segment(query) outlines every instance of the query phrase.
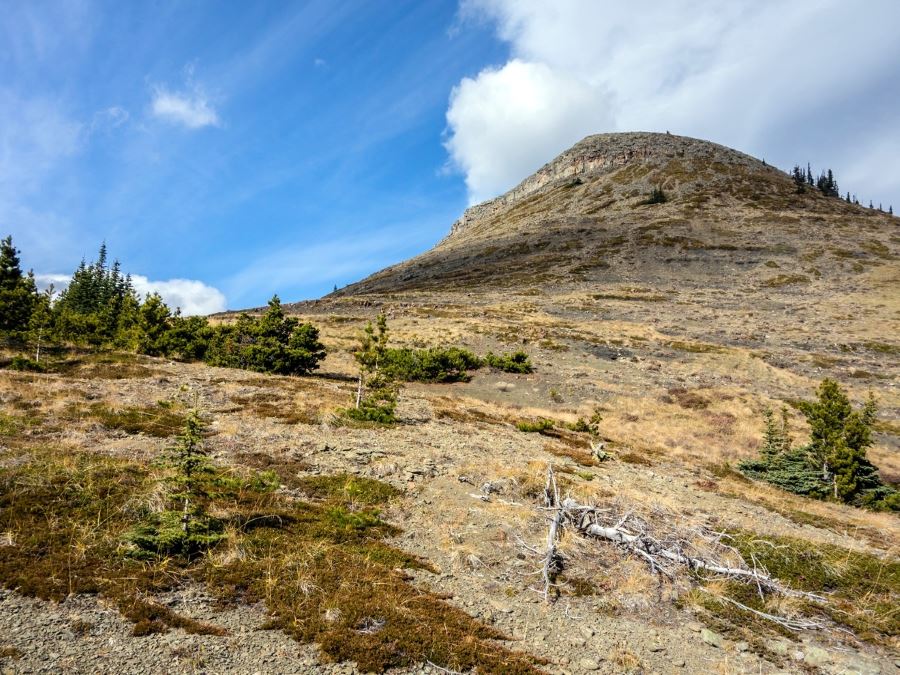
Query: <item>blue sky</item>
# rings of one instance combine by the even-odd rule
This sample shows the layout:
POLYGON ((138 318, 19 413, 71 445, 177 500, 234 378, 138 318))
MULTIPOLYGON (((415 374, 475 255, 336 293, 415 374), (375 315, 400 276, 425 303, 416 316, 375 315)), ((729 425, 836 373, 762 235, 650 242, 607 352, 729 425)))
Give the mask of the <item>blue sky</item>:
POLYGON ((467 204, 499 194, 589 132, 667 129, 732 145, 784 167, 803 161, 834 168, 843 189, 900 207, 900 42, 894 33, 900 14, 892 2, 869 0, 854 4, 815 0, 785 3, 681 0, 663 4, 640 0, 619 4, 587 0, 468 0, 458 2, 102 2, 63 0, 56 2, 3 2, 0 10, 0 193, 0 234, 11 233, 27 265, 42 275, 67 275, 104 240, 144 289, 159 288, 171 303, 202 311, 260 305, 276 291, 286 302, 317 296, 426 249, 443 237, 467 204))

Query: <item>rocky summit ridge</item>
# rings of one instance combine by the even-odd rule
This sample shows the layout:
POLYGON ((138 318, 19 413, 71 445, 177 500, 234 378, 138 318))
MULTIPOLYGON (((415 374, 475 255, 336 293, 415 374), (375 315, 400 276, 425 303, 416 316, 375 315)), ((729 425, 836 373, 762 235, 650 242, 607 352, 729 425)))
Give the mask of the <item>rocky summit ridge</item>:
POLYGON ((789 174, 741 152, 707 141, 661 133, 620 133, 588 136, 503 195, 468 209, 452 226, 449 235, 428 252, 379 272, 328 297, 424 291, 477 292, 501 288, 509 291, 540 288, 552 293, 586 290, 598 284, 625 283, 646 286, 749 288, 845 284, 872 267, 882 265, 896 244, 891 238, 898 222, 890 215, 831 197, 811 187, 800 192, 789 174), (650 198, 661 189, 664 199, 650 198))
POLYGON ((589 174, 603 174, 613 172, 631 164, 661 163, 687 157, 711 163, 740 165, 748 169, 765 170, 766 165, 753 157, 719 144, 688 137, 648 132, 593 134, 583 139, 502 195, 469 207, 451 227, 450 236, 460 233, 467 227, 498 213, 552 183, 577 179, 589 174))

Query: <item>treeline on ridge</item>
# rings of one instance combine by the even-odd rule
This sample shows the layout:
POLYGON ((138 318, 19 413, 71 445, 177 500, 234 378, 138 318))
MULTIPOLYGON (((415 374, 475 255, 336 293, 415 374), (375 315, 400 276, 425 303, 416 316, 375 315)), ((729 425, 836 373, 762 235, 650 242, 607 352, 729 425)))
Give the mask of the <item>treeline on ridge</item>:
POLYGON ((40 356, 49 349, 68 346, 125 350, 152 356, 163 356, 186 361, 204 361, 208 364, 278 374, 306 374, 317 368, 326 353, 316 326, 285 316, 277 295, 270 300, 266 311, 257 318, 244 313, 232 324, 213 325, 204 317, 186 317, 168 307, 158 293, 151 293, 140 299, 129 275, 123 274, 118 261, 109 264, 105 245, 101 246, 96 261, 89 264, 82 261, 67 287, 55 298, 52 286, 39 293, 33 274, 22 272, 18 251, 8 236, 0 244, 0 335, 7 346, 29 349, 29 357, 17 357, 11 365, 22 369, 45 370, 40 356))
MULTIPOLYGON (((861 205, 855 194, 851 197, 849 190, 843 198, 839 189, 838 183, 831 169, 823 170, 816 179, 813 174, 811 166, 808 162, 805 170, 798 164, 794 166, 790 173, 793 180, 798 194, 805 193, 807 189, 817 189, 825 196, 838 198, 855 205, 861 205)), ((893 216, 893 208, 890 204, 887 213, 893 216)), ((871 199, 868 208, 873 209, 875 208, 871 199)), ((882 204, 878 204, 877 210, 883 212, 882 204)))

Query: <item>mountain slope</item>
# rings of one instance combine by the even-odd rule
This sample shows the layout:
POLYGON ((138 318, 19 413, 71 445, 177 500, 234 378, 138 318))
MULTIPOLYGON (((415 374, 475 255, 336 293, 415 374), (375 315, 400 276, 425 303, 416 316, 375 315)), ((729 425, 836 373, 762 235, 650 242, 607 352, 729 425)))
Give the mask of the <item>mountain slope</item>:
POLYGON ((896 220, 885 214, 826 197, 813 188, 799 195, 790 176, 745 154, 705 141, 665 134, 628 133, 589 136, 505 194, 471 208, 452 226, 450 235, 429 252, 377 273, 340 291, 339 296, 427 290, 453 291, 540 286, 547 290, 581 288, 604 283, 734 287, 836 283, 880 266, 897 252, 896 220), (661 187, 669 200, 663 204, 644 204, 655 187, 661 187))

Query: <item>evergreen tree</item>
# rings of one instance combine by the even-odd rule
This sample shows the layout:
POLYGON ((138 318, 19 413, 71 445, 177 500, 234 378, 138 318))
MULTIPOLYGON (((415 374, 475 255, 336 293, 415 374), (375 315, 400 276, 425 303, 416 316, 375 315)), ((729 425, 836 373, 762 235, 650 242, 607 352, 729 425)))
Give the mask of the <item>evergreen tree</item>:
POLYGON ((285 375, 306 374, 317 368, 319 362, 325 357, 325 348, 319 341, 319 331, 309 323, 300 324, 297 319, 285 317, 278 295, 269 300, 269 307, 262 317, 256 320, 244 312, 234 325, 218 327, 213 332, 206 355, 206 361, 212 365, 241 368, 285 375))
POLYGON ((900 510, 900 493, 880 480, 877 468, 866 458, 866 449, 872 445, 871 429, 876 417, 876 404, 872 395, 860 410, 854 410, 847 396, 833 380, 825 379, 817 389, 817 400, 802 403, 800 407, 810 426, 810 439, 808 445, 796 448, 791 447, 787 422, 787 411, 783 408, 781 428, 776 425, 772 411, 766 411, 764 441, 759 459, 740 462, 739 469, 748 476, 766 481, 791 492, 817 498, 830 498, 857 505, 886 510, 900 510))
POLYGON ((11 236, 8 236, 0 242, 0 332, 15 337, 27 329, 34 306, 38 299, 38 294, 33 273, 23 274, 18 251, 13 245, 11 236))
POLYGON ((860 491, 877 487, 871 483, 871 466, 866 457, 866 450, 871 444, 871 426, 874 421, 876 409, 872 396, 861 411, 854 411, 846 395, 835 381, 827 378, 819 386, 816 401, 802 403, 801 407, 810 427, 810 455, 816 466, 821 467, 822 479, 831 482, 834 497, 843 501, 852 501, 860 491))
POLYGON ((813 186, 815 184, 814 181, 813 175, 811 169, 811 165, 808 163, 806 175, 807 182, 809 186, 813 186))
POLYGON ((166 335, 165 353, 169 356, 173 356, 182 360, 190 361, 205 360, 210 341, 215 331, 209 325, 207 319, 199 316, 183 317, 177 312, 172 318, 170 327, 166 335))
POLYGON ((379 364, 383 363, 388 339, 388 331, 385 316, 383 312, 377 318, 377 329, 369 320, 360 337, 360 345, 354 353, 354 357, 360 367, 355 407, 360 408, 364 390, 367 379, 375 375, 378 371, 379 364))
POLYGON ((205 506, 209 496, 208 483, 213 471, 207 452, 202 442, 202 421, 197 411, 193 409, 187 417, 184 429, 179 438, 173 454, 173 463, 177 473, 172 480, 173 489, 171 497, 181 505, 182 517, 182 528, 185 534, 190 534, 193 520, 202 521, 205 515, 205 506))
POLYGON ((839 197, 839 190, 837 182, 834 177, 831 169, 829 169, 820 175, 816 183, 817 188, 826 196, 839 197))
POLYGON ((782 452, 784 444, 783 439, 771 409, 766 409, 763 414, 765 423, 763 445, 761 452, 762 458, 769 463, 776 456, 782 452))
POLYGON ((61 336, 77 343, 85 343, 96 346, 111 345, 132 349, 139 349, 141 344, 139 311, 141 303, 133 287, 130 275, 123 275, 120 263, 116 260, 108 267, 108 252, 105 243, 100 247, 96 261, 88 265, 83 259, 75 271, 67 288, 61 295, 56 305, 56 310, 61 336))
POLYGON ((804 193, 806 190, 806 176, 802 169, 799 165, 795 165, 792 171, 792 178, 795 184, 797 193, 804 193))
POLYGON ((378 317, 374 326, 370 320, 361 335, 359 348, 353 354, 360 368, 358 385, 355 401, 355 407, 345 412, 351 418, 388 424, 394 421, 398 387, 394 378, 388 370, 382 367, 386 362, 388 335, 386 316, 382 312, 378 317))
POLYGON ((144 354, 155 356, 163 355, 166 351, 166 340, 169 327, 170 311, 158 293, 148 294, 144 302, 140 307, 138 324, 139 328, 139 338, 138 351, 144 354))
POLYGON ((892 206, 891 204, 889 207, 888 213, 891 215, 893 215, 893 211, 892 206))

